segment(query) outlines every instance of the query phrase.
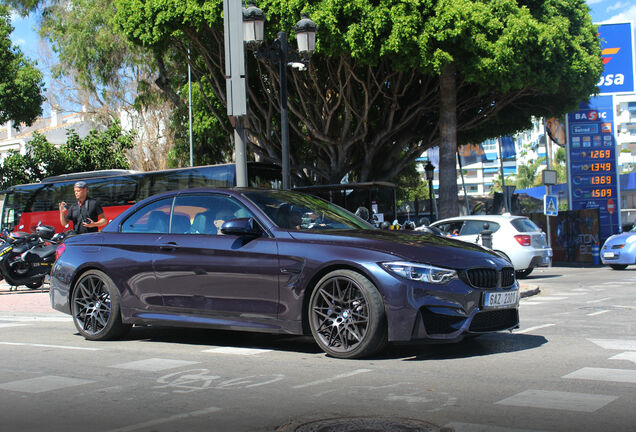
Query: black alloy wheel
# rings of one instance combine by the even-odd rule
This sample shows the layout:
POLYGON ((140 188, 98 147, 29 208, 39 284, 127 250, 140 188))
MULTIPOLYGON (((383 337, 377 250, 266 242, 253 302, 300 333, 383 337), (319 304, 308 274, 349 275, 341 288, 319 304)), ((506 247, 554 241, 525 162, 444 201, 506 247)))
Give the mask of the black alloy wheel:
POLYGON ((522 279, 527 277, 533 270, 533 268, 531 267, 529 268, 524 270, 516 271, 515 274, 517 279, 522 279))
POLYGON ((337 270, 326 275, 318 283, 310 298, 309 307, 309 322, 313 337, 322 350, 334 357, 346 359, 364 357, 378 352, 384 348, 387 342, 387 326, 383 300, 376 287, 365 277, 358 273, 348 270, 337 270))
POLYGON ((74 286, 72 297, 72 314, 75 325, 78 330, 87 340, 103 340, 114 339, 123 335, 131 326, 122 323, 119 302, 119 293, 111 279, 103 272, 96 270, 89 270, 80 277, 74 286))

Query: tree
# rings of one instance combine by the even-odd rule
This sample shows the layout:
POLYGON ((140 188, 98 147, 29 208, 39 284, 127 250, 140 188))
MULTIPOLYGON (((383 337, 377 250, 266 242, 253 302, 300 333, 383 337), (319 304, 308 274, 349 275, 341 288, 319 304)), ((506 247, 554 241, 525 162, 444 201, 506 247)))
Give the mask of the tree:
POLYGON ((44 100, 42 93, 44 87, 42 73, 36 68, 34 63, 24 57, 19 48, 13 46, 9 37, 13 30, 10 21, 9 8, 0 3, 0 125, 10 120, 16 123, 23 123, 30 125, 42 112, 41 107, 44 100))
POLYGON ((131 44, 112 21, 115 11, 113 4, 97 0, 42 1, 38 0, 7 0, 10 4, 24 15, 41 10, 41 16, 39 32, 41 37, 48 39, 55 54, 55 60, 50 60, 49 69, 53 72, 48 97, 52 106, 62 111, 77 111, 80 106, 95 124, 108 128, 116 120, 124 119, 127 128, 136 129, 135 145, 128 153, 131 164, 135 169, 149 170, 167 168, 166 156, 174 145, 175 135, 170 126, 170 120, 175 106, 153 81, 158 78, 156 71, 163 69, 157 67, 153 52, 131 44))
MULTIPOLYGON (((435 1, 401 0, 335 2, 326 0, 312 2, 269 0, 259 3, 267 16, 266 39, 271 40, 278 30, 291 29, 304 9, 318 25, 318 47, 307 72, 290 71, 289 94, 292 169, 299 178, 320 182, 339 182, 345 174, 358 181, 393 179, 426 149, 441 143, 441 217, 455 211, 449 201, 456 202, 455 148, 457 143, 474 142, 528 128, 530 116, 565 112, 592 93, 602 69, 599 41, 584 0, 439 0, 435 1)), ((208 112, 229 137, 231 130, 225 114, 222 2, 116 0, 116 19, 130 40, 162 55, 176 49, 183 55, 190 46, 195 80, 211 90, 203 93, 208 112)), ((248 81, 250 150, 264 160, 280 161, 278 113, 279 79, 276 66, 247 56, 248 81)))
POLYGON ((71 129, 67 134, 67 142, 58 148, 47 141, 44 135, 35 132, 33 137, 26 145, 26 151, 24 155, 16 151, 10 151, 0 168, 0 188, 6 188, 13 185, 37 182, 46 177, 74 172, 91 171, 105 169, 128 169, 129 165, 125 153, 133 147, 134 132, 124 132, 117 121, 111 127, 104 131, 91 130, 85 138, 80 138, 76 132, 71 129))

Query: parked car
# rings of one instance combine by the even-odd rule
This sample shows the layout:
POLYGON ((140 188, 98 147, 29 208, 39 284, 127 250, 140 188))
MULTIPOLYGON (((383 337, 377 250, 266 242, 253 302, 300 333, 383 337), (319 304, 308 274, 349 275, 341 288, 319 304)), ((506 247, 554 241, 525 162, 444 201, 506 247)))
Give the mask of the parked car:
POLYGON ((347 358, 367 356, 382 350, 388 341, 434 340, 459 341, 465 336, 518 328, 519 287, 511 263, 481 246, 425 233, 381 230, 341 208, 314 196, 289 191, 248 189, 199 189, 165 193, 147 199, 128 209, 98 233, 83 234, 69 239, 58 251, 59 256, 52 271, 50 294, 53 308, 71 315, 80 334, 91 341, 117 338, 134 324, 186 326, 292 334, 311 334, 319 346, 332 357, 347 358))
POLYGON ((552 254, 552 250, 547 244, 546 236, 536 224, 526 217, 504 214, 506 215, 486 215, 464 216, 444 219, 431 224, 438 228, 448 235, 460 240, 472 243, 481 243, 480 233, 486 228, 484 224, 488 224, 488 230, 492 232, 492 249, 511 262, 515 269, 517 278, 525 278, 532 272, 535 267, 544 267, 549 265, 552 254))
POLYGON ((608 265, 615 270, 624 270, 629 265, 636 264, 636 223, 630 231, 610 236, 604 243, 601 252, 601 261, 604 265, 608 265))

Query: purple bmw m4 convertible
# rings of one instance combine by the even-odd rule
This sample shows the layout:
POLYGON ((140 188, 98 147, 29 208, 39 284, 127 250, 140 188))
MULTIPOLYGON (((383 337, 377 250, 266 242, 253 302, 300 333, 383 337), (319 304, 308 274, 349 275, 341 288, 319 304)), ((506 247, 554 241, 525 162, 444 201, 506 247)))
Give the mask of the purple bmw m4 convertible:
POLYGON ((489 250, 465 242, 424 233, 380 230, 344 209, 316 197, 290 191, 235 188, 180 190, 153 196, 129 208, 99 232, 70 237, 58 250, 58 257, 51 274, 51 306, 71 315, 80 334, 93 341, 120 337, 133 325, 185 326, 290 334, 311 334, 322 350, 337 358, 356 358, 378 353, 389 341, 460 340, 465 336, 518 328, 519 289, 511 263, 489 250))

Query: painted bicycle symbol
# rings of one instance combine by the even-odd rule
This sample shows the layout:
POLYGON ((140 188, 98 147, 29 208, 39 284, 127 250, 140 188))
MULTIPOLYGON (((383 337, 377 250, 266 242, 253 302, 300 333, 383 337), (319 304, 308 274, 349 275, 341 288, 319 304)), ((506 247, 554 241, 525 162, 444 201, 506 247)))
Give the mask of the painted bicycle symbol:
POLYGON ((157 380, 160 385, 154 387, 157 389, 171 389, 175 393, 188 393, 211 389, 243 389, 263 386, 269 384, 282 380, 285 376, 281 374, 265 375, 252 375, 229 379, 225 379, 220 376, 212 374, 208 369, 194 369, 165 375, 157 380))

